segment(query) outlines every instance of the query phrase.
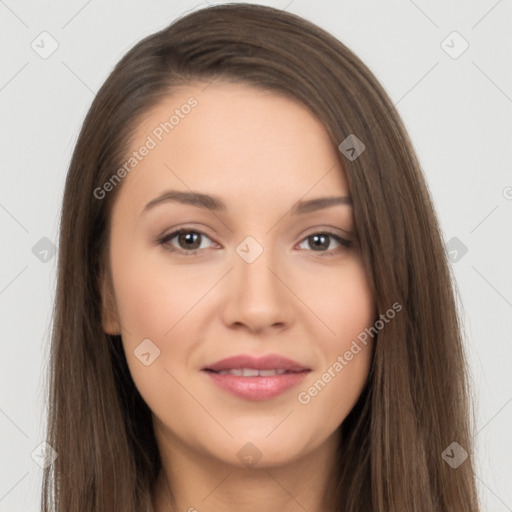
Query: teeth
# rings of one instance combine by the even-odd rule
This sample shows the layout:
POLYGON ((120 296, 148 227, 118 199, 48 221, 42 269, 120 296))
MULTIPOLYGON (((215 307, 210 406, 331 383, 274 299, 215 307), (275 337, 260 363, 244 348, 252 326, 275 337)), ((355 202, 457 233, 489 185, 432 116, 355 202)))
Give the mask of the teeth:
POLYGON ((242 371, 243 371, 242 375, 245 377, 254 377, 259 376, 259 371, 255 369, 244 368, 242 371))
POLYGON ((241 369, 236 369, 224 370, 217 372, 220 375, 226 375, 228 374, 237 376, 250 377, 264 376, 265 377, 279 375, 283 374, 287 371, 283 369, 278 369, 260 370, 249 368, 245 368, 241 369))
POLYGON ((278 369, 274 370, 259 370, 259 375, 262 376, 269 376, 278 375, 282 374, 286 372, 286 370, 278 369))

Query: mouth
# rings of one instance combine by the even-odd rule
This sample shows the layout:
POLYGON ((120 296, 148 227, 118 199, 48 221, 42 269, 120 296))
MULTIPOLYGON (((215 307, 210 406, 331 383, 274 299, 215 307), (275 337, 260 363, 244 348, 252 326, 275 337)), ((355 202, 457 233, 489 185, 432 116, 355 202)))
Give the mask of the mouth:
POLYGON ((267 400, 279 396, 299 384, 311 370, 295 361, 276 355, 270 355, 258 358, 250 356, 240 355, 219 361, 202 369, 202 373, 206 374, 210 381, 229 394, 248 400, 267 400))
MULTIPOLYGON (((294 371, 283 369, 271 369, 261 370, 253 368, 241 368, 233 369, 235 368, 225 370, 217 371, 209 369, 205 369, 204 371, 211 372, 220 375, 233 375, 241 377, 269 377, 279 375, 294 373, 301 373, 301 371, 294 371)), ((302 371, 308 371, 307 369, 302 371)))

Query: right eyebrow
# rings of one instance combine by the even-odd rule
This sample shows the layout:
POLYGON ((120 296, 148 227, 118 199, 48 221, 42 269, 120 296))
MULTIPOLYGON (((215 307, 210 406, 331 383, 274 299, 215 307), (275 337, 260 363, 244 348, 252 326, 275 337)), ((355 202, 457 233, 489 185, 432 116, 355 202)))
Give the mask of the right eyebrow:
POLYGON ((147 203, 142 212, 144 212, 162 203, 172 201, 191 205, 202 208, 219 211, 225 211, 227 208, 220 198, 213 196, 196 192, 190 192, 171 190, 166 192, 147 203))

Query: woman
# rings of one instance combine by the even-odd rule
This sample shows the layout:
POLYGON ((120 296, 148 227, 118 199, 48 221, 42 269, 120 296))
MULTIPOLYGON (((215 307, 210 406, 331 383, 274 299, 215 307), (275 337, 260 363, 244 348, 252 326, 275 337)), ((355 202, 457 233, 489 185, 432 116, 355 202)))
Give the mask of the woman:
POLYGON ((48 441, 59 455, 44 477, 43 510, 76 511, 264 510, 269 511, 477 511, 469 421, 466 368, 452 285, 438 224, 421 170, 401 120, 380 84, 362 62, 339 41, 304 19, 269 7, 235 3, 195 11, 139 43, 123 57, 98 93, 85 120, 67 175, 62 212, 58 283, 51 356, 48 441))

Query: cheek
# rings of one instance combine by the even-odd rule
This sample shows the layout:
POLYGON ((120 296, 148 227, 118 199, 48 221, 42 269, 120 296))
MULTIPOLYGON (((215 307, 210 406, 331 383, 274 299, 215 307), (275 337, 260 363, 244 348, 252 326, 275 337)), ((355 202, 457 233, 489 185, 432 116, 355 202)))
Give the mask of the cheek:
POLYGON ((192 312, 187 314, 201 295, 193 280, 188 279, 187 284, 183 283, 183 276, 179 270, 173 269, 151 260, 147 252, 133 250, 129 254, 120 250, 121 246, 117 246, 118 251, 112 250, 112 258, 115 263, 113 270, 113 277, 119 316, 121 321, 122 341, 130 373, 137 388, 144 400, 152 410, 161 411, 166 409, 166 399, 173 395, 180 396, 179 387, 166 370, 175 375, 175 366, 182 369, 186 367, 190 344, 180 342, 183 338, 183 328, 192 312))
POLYGON ((119 314, 128 338, 134 343, 146 338, 158 340, 166 340, 171 338, 182 319, 191 311, 211 284, 209 280, 194 273, 191 266, 178 267, 165 264, 165 258, 151 258, 142 251, 138 253, 134 252, 129 255, 119 255, 113 275, 119 314))
POLYGON ((313 298, 315 306, 324 325, 317 322, 317 332, 318 348, 321 353, 322 364, 298 390, 297 399, 299 406, 308 417, 324 418, 325 422, 322 426, 326 433, 331 431, 343 421, 355 404, 361 393, 368 376, 372 357, 373 343, 371 336, 365 335, 365 330, 373 326, 376 318, 376 311, 373 295, 361 262, 352 260, 335 279, 324 280, 323 294, 318 287, 314 288, 313 298))
POLYGON ((169 370, 176 377, 185 372, 190 362, 190 354, 199 342, 200 328, 203 302, 200 301, 219 279, 219 272, 197 272, 192 265, 170 265, 161 251, 157 250, 151 252, 144 248, 129 251, 123 250, 127 245, 120 236, 117 240, 113 239, 111 250, 113 264, 112 271, 118 312, 122 325, 122 341, 129 368, 137 388, 148 404, 157 405, 152 402, 158 401, 158 395, 154 391, 171 388, 175 391, 180 389, 165 370, 169 370), (138 356, 148 353, 150 363, 147 367, 138 356))
POLYGON ((355 257, 347 261, 345 265, 336 272, 329 268, 324 272, 317 272, 314 284, 308 276, 309 287, 303 291, 309 302, 313 311, 322 322, 318 322, 319 326, 318 333, 323 332, 321 338, 325 343, 326 352, 329 353, 333 350, 346 350, 346 346, 350 345, 352 339, 375 321, 376 313, 373 295, 361 261, 355 257))

